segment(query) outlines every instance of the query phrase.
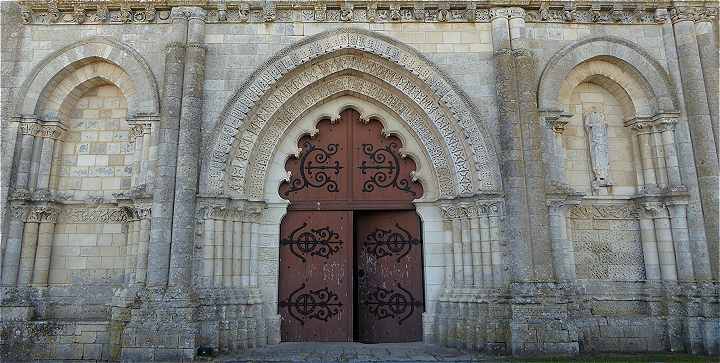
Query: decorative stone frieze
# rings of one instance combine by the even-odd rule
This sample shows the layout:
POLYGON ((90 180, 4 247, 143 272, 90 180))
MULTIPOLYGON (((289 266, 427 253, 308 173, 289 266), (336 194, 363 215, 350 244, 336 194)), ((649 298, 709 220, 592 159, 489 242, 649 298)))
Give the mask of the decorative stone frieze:
POLYGON ((29 213, 27 215, 26 222, 43 223, 56 223, 60 210, 59 208, 50 206, 42 206, 40 207, 34 207, 29 209, 29 213))
POLYGON ((600 205, 584 206, 575 206, 569 210, 569 218, 582 219, 617 219, 621 220, 626 219, 639 219, 639 211, 636 206, 628 204, 624 204, 622 205, 612 205, 604 206, 600 205))
POLYGON ((62 212, 59 218, 59 222, 64 223, 75 223, 79 224, 90 223, 96 224, 101 223, 127 223, 130 217, 127 208, 123 207, 99 207, 95 208, 89 207, 83 207, 79 208, 73 207, 67 207, 62 212))
MULTIPOLYGON (((122 5, 115 3, 100 3, 88 0, 84 1, 62 0, 58 1, 27 0, 23 4, 22 17, 25 24, 50 24, 54 23, 71 24, 101 23, 108 24, 139 23, 170 23, 172 9, 178 6, 204 6, 208 11, 208 21, 213 23, 254 22, 426 22, 489 22, 494 16, 505 16, 522 17, 529 22, 622 24, 651 24, 660 21, 655 10, 663 10, 662 5, 649 2, 641 4, 620 5, 611 1, 588 4, 576 4, 570 1, 560 2, 530 2, 517 0, 503 3, 508 6, 514 6, 514 11, 500 14, 490 9, 497 2, 487 1, 461 1, 450 3, 442 2, 426 4, 422 2, 391 1, 379 4, 360 1, 345 2, 341 4, 327 1, 286 2, 272 1, 261 3, 248 1, 238 2, 215 2, 174 0, 159 2, 122 5)), ((696 20, 716 17, 717 11, 716 7, 678 7, 673 18, 696 20)))
POLYGON ((132 221, 147 220, 151 219, 152 214, 152 210, 151 205, 147 204, 137 204, 139 205, 130 206, 126 207, 128 215, 128 221, 132 221))

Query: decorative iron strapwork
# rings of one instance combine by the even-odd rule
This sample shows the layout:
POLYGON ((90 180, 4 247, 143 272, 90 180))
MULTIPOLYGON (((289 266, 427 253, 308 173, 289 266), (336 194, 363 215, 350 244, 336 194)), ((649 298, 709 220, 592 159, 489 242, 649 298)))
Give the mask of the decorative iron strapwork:
POLYGON ((410 186, 410 181, 406 178, 400 178, 400 158, 397 143, 392 142, 376 150, 372 144, 362 144, 362 150, 364 154, 370 160, 363 160, 358 168, 362 174, 367 174, 371 173, 370 178, 363 183, 362 192, 372 192, 376 187, 381 188, 395 187, 398 189, 416 196, 416 192, 410 186))
POLYGON ((328 192, 339 192, 337 180, 332 178, 333 173, 336 177, 343 168, 337 159, 333 163, 329 163, 331 157, 337 153, 339 149, 339 144, 328 144, 325 150, 309 142, 305 142, 303 146, 302 155, 300 159, 299 175, 290 181, 290 187, 283 193, 286 197, 292 192, 311 187, 318 188, 325 186, 328 192))
POLYGON ((342 311, 342 305, 337 294, 330 290, 326 287, 318 290, 308 290, 308 291, 296 296, 301 290, 305 289, 306 286, 304 282, 299 288, 290 293, 288 299, 279 302, 279 306, 283 308, 287 307, 290 315, 304 326, 306 320, 314 319, 326 322, 332 317, 338 314, 342 311))
POLYGON ((375 230, 367 235, 364 244, 368 253, 379 259, 383 257, 400 254, 395 261, 399 262, 405 256, 410 253, 412 246, 421 244, 421 240, 413 237, 406 229, 402 228, 399 224, 395 223, 397 230, 376 228, 375 230))
POLYGON ((399 282, 397 286, 399 290, 390 290, 379 287, 370 287, 366 296, 366 300, 361 303, 367 305, 369 313, 374 316, 379 320, 387 318, 399 318, 398 325, 400 325, 414 313, 416 307, 423 307, 423 302, 415 299, 409 290, 404 289, 399 282))
POLYGON ((300 232, 308 226, 307 222, 303 224, 291 232, 288 238, 281 239, 280 246, 289 246, 291 252, 296 256, 302 260, 302 262, 306 262, 306 255, 323 257, 327 259, 333 254, 339 251, 344 241, 339 240, 339 234, 330 228, 329 226, 316 229, 311 229, 300 232))

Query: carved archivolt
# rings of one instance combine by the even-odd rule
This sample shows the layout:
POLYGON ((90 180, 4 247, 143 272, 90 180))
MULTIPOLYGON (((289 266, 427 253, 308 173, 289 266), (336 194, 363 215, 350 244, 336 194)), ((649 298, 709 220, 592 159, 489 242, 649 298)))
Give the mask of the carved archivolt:
MULTIPOLYGON (((229 166, 242 164, 252 150, 266 149, 257 143, 259 136, 265 129, 278 108, 284 107, 287 99, 315 81, 338 70, 348 69, 372 75, 393 85, 398 93, 411 100, 420 108, 440 132, 456 168, 458 193, 467 195, 480 191, 495 191, 500 189, 499 165, 493 145, 476 117, 477 113, 466 98, 446 76, 418 53, 391 40, 362 30, 342 29, 319 34, 281 52, 256 71, 240 89, 226 108, 210 145, 206 186, 209 192, 220 194, 228 191, 233 195, 238 195, 238 189, 232 190, 230 179, 238 177, 238 169, 230 170, 229 166), (355 49, 378 56, 384 60, 375 59, 335 53, 343 49, 355 49), (325 61, 302 68, 309 61, 333 53, 338 60, 325 61), (296 69, 299 73, 295 78, 286 75, 296 69), (233 160, 235 152, 239 157, 233 160)), ((253 180, 259 175, 245 173, 246 177, 253 180)))
MULTIPOLYGON (((452 162, 461 164, 459 168, 448 162, 448 152, 442 140, 442 136, 437 133, 424 113, 414 105, 393 93, 386 85, 350 75, 344 75, 311 85, 303 90, 302 95, 285 104, 274 118, 272 123, 260 137, 255 152, 249 157, 250 163, 244 161, 242 155, 237 154, 233 164, 230 185, 231 189, 242 187, 243 178, 246 174, 245 167, 250 164, 249 177, 245 182, 246 194, 252 198, 261 195, 267 173, 267 165, 282 136, 298 117, 313 107, 338 94, 351 93, 369 98, 388 109, 395 111, 415 133, 416 140, 420 141, 434 168, 441 197, 448 197, 456 194, 456 182, 461 182, 468 188, 472 186, 472 182, 466 161, 460 149, 460 158, 452 162), (456 174, 457 169, 462 170, 456 174)), ((239 150, 245 150, 242 146, 239 150)))

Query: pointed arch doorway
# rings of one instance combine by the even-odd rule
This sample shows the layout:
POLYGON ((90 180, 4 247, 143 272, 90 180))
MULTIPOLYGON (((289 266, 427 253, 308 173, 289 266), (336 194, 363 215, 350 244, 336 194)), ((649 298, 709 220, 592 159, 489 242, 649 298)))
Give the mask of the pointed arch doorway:
POLYGON ((417 341, 422 340, 422 315, 424 306, 422 244, 420 221, 412 201, 423 195, 422 185, 414 179, 415 161, 403 154, 403 143, 399 137, 387 134, 380 120, 374 118, 362 119, 359 112, 348 107, 335 118, 322 118, 317 123, 316 129, 300 138, 296 155, 286 162, 286 170, 290 172, 290 180, 280 185, 279 194, 290 201, 287 213, 281 223, 280 234, 278 305, 281 317, 281 340, 286 341, 358 341, 372 343, 417 341))

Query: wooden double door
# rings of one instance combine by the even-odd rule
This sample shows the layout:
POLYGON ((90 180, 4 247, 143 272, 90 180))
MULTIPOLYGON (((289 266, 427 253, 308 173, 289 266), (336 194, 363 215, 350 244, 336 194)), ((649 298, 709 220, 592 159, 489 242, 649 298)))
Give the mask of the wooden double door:
POLYGON ((292 178, 280 187, 280 194, 292 202, 288 213, 283 219, 280 232, 279 309, 282 318, 281 333, 283 341, 358 341, 372 343, 417 341, 422 339, 422 314, 424 307, 421 228, 419 218, 410 202, 422 195, 422 187, 412 179, 411 173, 415 168, 414 162, 400 153, 401 144, 399 138, 382 135, 382 124, 376 120, 362 121, 355 110, 345 110, 338 121, 322 120, 318 123, 318 133, 301 139, 298 145, 301 151, 297 157, 289 160, 286 166, 292 178))

